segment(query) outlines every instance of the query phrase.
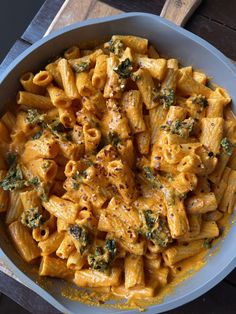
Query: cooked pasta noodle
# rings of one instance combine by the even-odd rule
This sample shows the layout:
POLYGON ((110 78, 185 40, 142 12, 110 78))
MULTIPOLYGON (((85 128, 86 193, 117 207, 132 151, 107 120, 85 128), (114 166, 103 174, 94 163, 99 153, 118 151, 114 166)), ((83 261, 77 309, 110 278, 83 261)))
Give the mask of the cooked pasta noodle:
POLYGON ((1 138, 0 173, 0 215, 5 215, 5 220, 16 248, 24 260, 29 263, 40 259, 39 275, 73 280, 76 285, 135 299, 149 298, 154 296, 174 278, 175 269, 183 262, 209 248, 213 240, 219 237, 223 218, 233 212, 236 199, 236 135, 236 119, 229 109, 230 96, 223 88, 217 87, 214 91, 207 86, 207 75, 190 67, 181 67, 177 59, 161 58, 155 48, 149 44, 147 39, 134 36, 114 35, 110 41, 93 50, 85 50, 78 46, 71 46, 54 62, 34 74, 29 72, 20 77, 22 87, 17 96, 18 109, 13 113, 7 111, 0 123, 1 138))

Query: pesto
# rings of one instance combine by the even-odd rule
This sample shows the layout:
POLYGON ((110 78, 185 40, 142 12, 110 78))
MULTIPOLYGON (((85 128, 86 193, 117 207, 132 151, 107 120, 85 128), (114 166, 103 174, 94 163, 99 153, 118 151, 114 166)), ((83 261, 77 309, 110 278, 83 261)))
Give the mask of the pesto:
POLYGON ((147 239, 151 240, 158 245, 162 247, 166 247, 173 241, 169 230, 166 218, 158 213, 154 212, 151 210, 146 210, 142 212, 144 219, 143 218, 144 223, 143 230, 143 234, 147 239))
POLYGON ((212 247, 212 239, 208 238, 209 239, 205 239, 203 244, 204 248, 209 249, 212 247))
POLYGON ((158 178, 153 174, 153 170, 149 167, 145 166, 146 167, 143 167, 144 174, 147 179, 152 185, 155 188, 161 188, 162 186, 158 178))
POLYGON ((145 210, 144 213, 145 221, 148 228, 148 229, 152 229, 155 223, 155 219, 152 214, 154 213, 150 210, 145 210))
POLYGON ((37 109, 29 109, 27 112, 26 121, 28 124, 33 125, 40 124, 44 122, 46 116, 45 114, 41 114, 37 109))
POLYGON ((192 98, 192 103, 198 105, 203 106, 201 107, 206 108, 208 105, 208 101, 206 97, 202 95, 198 95, 192 98))
POLYGON ((51 161, 47 160, 43 162, 42 166, 43 170, 47 170, 50 166, 50 162, 51 161))
POLYGON ((80 185, 79 183, 74 180, 73 179, 72 186, 74 190, 78 190, 80 185))
POLYGON ((160 91, 155 93, 154 91, 154 95, 153 100, 154 102, 159 101, 159 102, 163 107, 164 109, 168 109, 175 104, 175 93, 173 89, 169 88, 165 88, 160 91))
POLYGON ((193 118, 189 118, 182 121, 178 120, 173 121, 169 124, 161 125, 161 129, 171 133, 174 134, 178 135, 184 138, 188 138, 190 134, 193 130, 195 124, 195 120, 193 118))
POLYGON ((119 137, 118 133, 113 131, 114 132, 109 132, 108 137, 108 142, 112 144, 113 147, 114 145, 116 148, 121 141, 121 139, 119 137))
POLYGON ((52 132, 53 135, 60 139, 64 141, 70 141, 71 139, 71 134, 69 133, 67 133, 71 131, 71 129, 70 128, 66 128, 59 120, 54 120, 52 123, 47 125, 48 129, 52 132))
POLYGON ((72 67, 76 73, 79 73, 84 72, 90 69, 91 65, 91 63, 89 59, 87 62, 81 62, 77 64, 76 63, 72 65, 72 67))
POLYGON ((88 264, 94 269, 103 272, 109 272, 109 269, 117 253, 116 242, 112 239, 108 239, 106 242, 104 247, 96 247, 94 253, 95 254, 89 254, 87 260, 88 260, 88 264))
POLYGON ((33 177, 33 178, 29 180, 29 183, 36 187, 40 184, 40 182, 38 178, 39 177, 33 177))
POLYGON ((24 210, 21 216, 21 220, 22 224, 23 224, 32 229, 38 228, 39 227, 44 223, 44 219, 41 213, 41 212, 38 207, 34 208, 31 208, 27 210, 24 210))
POLYGON ((233 152, 233 148, 236 147, 236 144, 231 143, 227 138, 228 137, 224 137, 221 141, 221 146, 224 152, 229 156, 231 156, 233 152))
POLYGON ((33 179, 34 184, 35 182, 34 186, 35 186, 40 198, 43 202, 48 202, 49 198, 49 196, 50 186, 45 183, 40 181, 37 177, 36 177, 31 180, 31 183, 33 179))
POLYGON ((117 56, 120 57, 122 54, 125 48, 123 42, 119 40, 110 40, 108 44, 109 44, 109 51, 113 53, 117 56))
POLYGON ((43 202, 47 202, 49 199, 49 194, 50 186, 49 186, 45 183, 41 182, 39 178, 38 177, 34 177, 30 179, 29 179, 27 183, 29 185, 33 185, 36 189, 38 193, 40 198, 43 202))
POLYGON ((80 253, 83 254, 88 247, 91 241, 90 240, 90 236, 88 231, 86 227, 82 226, 77 225, 79 224, 74 224, 69 227, 69 233, 78 241, 80 253))
POLYGON ((5 191, 10 190, 21 189, 27 186, 28 186, 27 181, 24 179, 23 174, 19 165, 15 164, 13 164, 8 171, 5 177, 0 183, 0 185, 5 191))
POLYGON ((131 59, 126 58, 125 60, 120 63, 118 67, 113 70, 122 78, 126 79, 130 77, 133 70, 133 66, 131 61, 129 60, 131 59))
POLYGON ((106 248, 113 258, 114 258, 117 253, 116 241, 113 239, 107 239, 105 244, 105 248, 106 248))

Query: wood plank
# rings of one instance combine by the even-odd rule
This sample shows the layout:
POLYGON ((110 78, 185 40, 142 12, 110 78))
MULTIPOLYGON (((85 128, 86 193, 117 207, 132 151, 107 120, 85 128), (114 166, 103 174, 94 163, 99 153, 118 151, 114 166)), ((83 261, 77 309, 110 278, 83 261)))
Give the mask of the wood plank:
POLYGON ((18 56, 25 50, 29 47, 31 46, 31 44, 26 42, 26 41, 21 40, 17 40, 10 50, 5 58, 2 62, 0 66, 0 73, 4 71, 13 60, 18 56))
POLYGON ((121 10, 115 9, 108 5, 104 3, 100 3, 100 1, 92 0, 83 0, 79 1, 75 0, 66 0, 50 26, 47 31, 45 35, 63 27, 89 18, 108 16, 118 14, 122 12, 121 10))
POLYGON ((72 0, 66 0, 59 11, 58 12, 53 21, 47 30, 45 34, 46 35, 53 31, 76 22, 81 21, 85 19, 91 7, 95 2, 95 0, 84 0, 80 1, 72 0))
POLYGON ((199 8, 197 12, 198 13, 224 25, 234 29, 236 30, 236 20, 235 16, 236 12, 236 5, 235 1, 229 0, 223 0, 225 1, 219 0, 213 0, 215 1, 209 0, 204 0, 199 8))
POLYGON ((32 44, 41 39, 50 25, 52 21, 63 4, 65 0, 47 0, 43 5, 28 27, 24 33, 21 37, 24 40, 32 44))
POLYGON ((156 14, 160 14, 162 8, 165 0, 146 1, 145 0, 133 1, 128 1, 100 0, 101 1, 93 0, 83 0, 79 1, 75 0, 65 0, 64 4, 47 31, 46 34, 63 27, 79 21, 82 21, 89 18, 93 18, 118 14, 124 12, 129 12, 138 11, 151 13, 156 14))
POLYGON ((185 0, 185 2, 179 1, 166 0, 165 4, 164 5, 160 16, 165 18, 180 26, 184 26, 198 6, 199 6, 202 0, 185 0))
POLYGON ((157 14, 159 15, 162 9, 165 2, 165 0, 148 0, 150 1, 144 0, 128 1, 118 0, 101 0, 98 2, 102 2, 107 4, 122 11, 127 12, 143 12, 157 14))
POLYGON ((0 290, 1 292, 9 297, 27 310, 32 313, 43 314, 57 314, 61 313, 53 307, 47 302, 38 295, 31 290, 16 281, 5 274, 1 272, 0 273, 0 290))
POLYGON ((235 46, 236 38, 236 31, 228 28, 216 22, 210 20, 200 15, 195 15, 193 19, 192 19, 187 23, 185 28, 197 35, 198 35, 209 42, 218 49, 231 59, 236 60, 236 44, 235 46))
POLYGON ((95 1, 95 3, 90 9, 86 17, 86 19, 93 18, 101 17, 106 16, 110 16, 123 13, 123 11, 117 8, 115 8, 105 3, 99 2, 100 1, 95 1))

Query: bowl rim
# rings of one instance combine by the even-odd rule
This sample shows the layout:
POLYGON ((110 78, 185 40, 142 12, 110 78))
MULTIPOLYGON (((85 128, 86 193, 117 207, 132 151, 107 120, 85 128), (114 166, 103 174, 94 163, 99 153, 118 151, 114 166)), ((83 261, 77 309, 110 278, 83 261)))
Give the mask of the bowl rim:
MULTIPOLYGON (((130 13, 125 13, 117 15, 86 20, 84 21, 75 23, 55 31, 39 40, 23 52, 0 74, 0 86, 18 64, 34 51, 38 49, 42 45, 55 38, 61 35, 82 27, 117 20, 128 19, 134 17, 141 17, 154 18, 160 23, 170 28, 173 32, 177 32, 192 40, 206 49, 224 64, 224 65, 232 74, 236 78, 236 66, 226 56, 213 46, 203 39, 196 35, 176 25, 170 21, 157 15, 139 12, 134 12, 130 13)), ((158 313, 176 308, 197 298, 212 288, 231 272, 236 266, 236 252, 225 266, 223 266, 220 272, 200 286, 179 298, 162 303, 150 306, 146 312, 152 314, 159 312, 158 313)), ((48 292, 42 288, 21 271, 0 247, 0 258, 2 258, 22 282, 29 288, 38 294, 56 308, 64 313, 69 313, 73 314, 73 312, 69 310, 48 292)), ((135 310, 115 310, 114 313, 135 313, 135 310)), ((99 313, 99 307, 96 312, 99 313)), ((113 311, 112 308, 110 314, 113 311)))

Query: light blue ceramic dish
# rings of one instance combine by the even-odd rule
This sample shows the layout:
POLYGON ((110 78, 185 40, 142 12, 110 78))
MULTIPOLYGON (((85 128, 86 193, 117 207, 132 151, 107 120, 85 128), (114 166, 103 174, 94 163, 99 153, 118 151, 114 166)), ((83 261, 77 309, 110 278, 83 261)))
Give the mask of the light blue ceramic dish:
MULTIPOLYGON (((131 13, 116 16, 90 20, 72 25, 43 38, 18 57, 0 77, 0 108, 3 113, 7 108, 3 106, 15 95, 19 86, 19 78, 22 73, 39 69, 48 59, 74 44, 100 39, 108 39, 114 34, 130 34, 145 37, 164 55, 175 57, 184 65, 192 65, 196 68, 203 69, 209 77, 213 77, 215 82, 227 89, 233 100, 234 105, 236 101, 236 67, 222 53, 200 38, 166 20, 154 15, 141 13, 131 13)), ((236 238, 236 225, 232 225, 230 232, 220 244, 220 251, 208 257, 208 263, 200 271, 180 285, 172 294, 167 297, 162 304, 151 306, 146 313, 160 313, 177 307, 198 297, 213 287, 236 267, 236 252, 235 248, 236 238)), ((126 311, 91 307, 80 303, 71 301, 61 296, 60 290, 62 283, 55 279, 55 284, 48 287, 49 291, 45 291, 35 283, 36 278, 30 270, 29 266, 22 261, 9 241, 4 230, 4 225, 0 220, 0 253, 7 264, 21 281, 58 309, 64 313, 102 314, 115 313, 137 313, 137 311, 130 310, 126 311)))

